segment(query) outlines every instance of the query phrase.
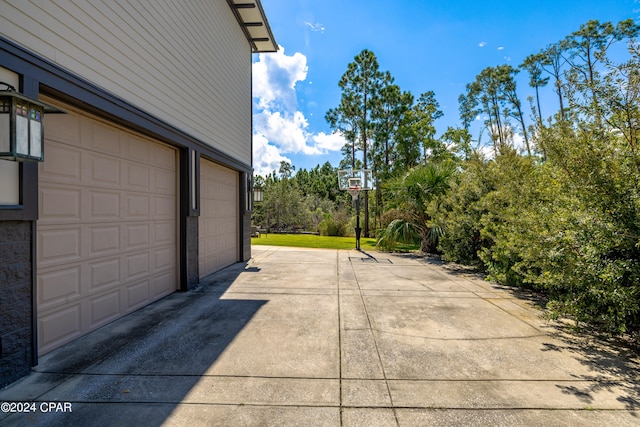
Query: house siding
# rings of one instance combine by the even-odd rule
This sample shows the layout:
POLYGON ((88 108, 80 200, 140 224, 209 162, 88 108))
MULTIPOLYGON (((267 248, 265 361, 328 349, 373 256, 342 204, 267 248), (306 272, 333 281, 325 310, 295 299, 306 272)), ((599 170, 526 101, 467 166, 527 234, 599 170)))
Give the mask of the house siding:
POLYGON ((4 36, 111 93, 180 129, 187 129, 196 138, 245 164, 251 164, 251 113, 251 58, 251 48, 225 0, 193 0, 188 2, 162 1, 147 2, 119 0, 65 1, 46 1, 8 0, 3 3, 0 24, 4 36))
MULTIPOLYGON (((226 0, 155 1, 88 0, 0 0, 0 78, 13 83, 25 95, 54 103, 61 103, 104 121, 177 149, 178 170, 178 227, 179 289, 186 290, 198 285, 199 203, 199 182, 190 173, 201 157, 216 162, 243 175, 251 174, 251 45, 226 0)), ((39 245, 36 238, 45 226, 38 219, 39 169, 37 163, 23 163, 18 167, 11 164, 12 185, 2 190, 9 205, 0 207, 0 372, 0 388, 26 374, 38 361, 37 291, 36 282, 39 271, 36 254, 39 245)), ((242 201, 244 188, 242 182, 238 191, 239 257, 246 261, 250 256, 250 216, 242 201)), ((48 150, 45 142, 45 165, 48 150)))

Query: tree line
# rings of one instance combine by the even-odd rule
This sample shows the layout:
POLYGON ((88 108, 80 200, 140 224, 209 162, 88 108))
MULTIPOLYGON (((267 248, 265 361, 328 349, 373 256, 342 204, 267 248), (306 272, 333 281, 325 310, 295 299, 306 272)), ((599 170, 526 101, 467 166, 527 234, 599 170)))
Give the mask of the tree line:
MULTIPOLYGON (((549 314, 573 318, 577 325, 589 325, 612 334, 626 334, 640 340, 640 156, 638 142, 640 134, 640 46, 636 40, 640 28, 631 19, 615 23, 591 20, 561 40, 529 55, 519 67, 503 65, 483 69, 459 97, 460 124, 436 136, 435 121, 442 116, 434 91, 426 91, 417 98, 397 85, 389 72, 380 72, 374 52, 364 50, 354 58, 339 82, 342 93, 340 104, 325 114, 330 126, 344 135, 347 141, 339 168, 372 168, 377 189, 364 197, 365 234, 376 233, 380 247, 391 250, 400 242, 415 241, 426 252, 437 252, 446 260, 477 266, 499 283, 530 288, 545 294, 549 314), (471 126, 481 116, 482 131, 489 135, 490 151, 473 145, 471 126), (558 103, 553 111, 541 111, 540 92, 548 86, 558 103), (522 102, 515 78, 520 72, 529 75, 528 105, 522 102)), ((306 211, 317 213, 304 227, 317 227, 352 221, 350 198, 337 190, 336 168, 328 164, 287 176, 286 169, 263 178, 282 190, 276 198, 296 199, 286 195, 284 187, 296 187, 306 211)))

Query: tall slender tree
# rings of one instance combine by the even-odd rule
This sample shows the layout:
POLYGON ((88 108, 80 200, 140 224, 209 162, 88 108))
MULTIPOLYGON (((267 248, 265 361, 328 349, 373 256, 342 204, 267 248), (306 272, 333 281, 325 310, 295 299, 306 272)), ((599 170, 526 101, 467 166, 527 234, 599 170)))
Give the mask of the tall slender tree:
POLYGON ((537 108, 536 115, 537 121, 540 126, 542 126, 542 113, 540 101, 539 89, 547 85, 551 77, 542 77, 543 70, 542 65, 542 55, 539 53, 535 54, 529 55, 520 66, 520 68, 525 69, 529 74, 529 86, 535 89, 535 96, 537 108))
POLYGON ((498 81, 500 92, 509 105, 506 110, 507 114, 516 119, 520 126, 524 140, 528 155, 531 155, 531 149, 523 113, 520 100, 517 93, 515 77, 518 71, 509 65, 501 65, 496 68, 496 78, 498 81))
POLYGON ((408 92, 402 92, 399 86, 394 83, 394 79, 388 71, 383 73, 383 77, 374 108, 372 112, 373 128, 373 141, 372 148, 369 152, 371 168, 376 181, 376 202, 374 212, 379 221, 382 212, 383 202, 383 184, 390 176, 397 144, 398 134, 401 128, 402 119, 411 106, 414 97, 408 92))
POLYGON ((540 66, 554 79, 554 89, 558 97, 559 103, 559 116, 560 120, 565 120, 566 114, 563 98, 564 98, 563 89, 563 70, 566 63, 565 57, 563 53, 566 48, 566 42, 559 42, 548 46, 539 53, 540 57, 540 66))
POLYGON ((446 143, 448 143, 448 150, 461 156, 465 161, 470 159, 473 151, 471 136, 468 130, 469 129, 448 127, 446 131, 442 134, 441 139, 446 143))
POLYGON ((504 100, 500 92, 499 82, 496 77, 496 70, 492 67, 487 67, 478 74, 474 82, 467 84, 466 89, 466 94, 460 97, 461 104, 460 105, 463 122, 470 124, 474 117, 482 113, 486 115, 485 126, 489 131, 491 135, 495 155, 498 155, 502 147, 508 144, 504 121, 504 100))
POLYGON ((437 150, 438 142, 435 138, 436 130, 434 122, 443 116, 443 113, 433 91, 428 91, 421 94, 413 108, 415 115, 415 125, 416 132, 422 144, 422 150, 423 162, 426 163, 429 151, 437 150))
POLYGON ((399 86, 394 83, 394 79, 389 72, 385 72, 381 84, 376 103, 372 112, 372 126, 373 148, 369 151, 370 157, 369 162, 372 166, 373 172, 377 179, 384 179, 389 173, 389 169, 391 165, 397 133, 401 119, 410 106, 411 99, 407 103, 406 93, 402 92, 399 86))
POLYGON ((295 170, 295 166, 294 166, 289 162, 282 160, 280 163, 279 170, 278 172, 282 180, 283 179, 287 179, 292 177, 293 173, 295 170))
POLYGON ((566 59, 571 66, 568 76, 577 91, 590 99, 585 108, 595 114, 594 119, 596 123, 601 124, 603 119, 603 107, 599 99, 597 84, 600 77, 599 65, 606 61, 608 50, 614 43, 627 38, 634 38, 640 31, 640 26, 634 23, 632 19, 621 21, 616 25, 609 22, 600 23, 596 20, 591 20, 584 24, 580 28, 565 39, 567 54, 566 59))
POLYGON ((347 142, 341 149, 343 156, 339 166, 344 169, 349 168, 356 169, 356 165, 357 161, 356 156, 358 136, 358 117, 351 112, 352 109, 350 97, 344 93, 339 107, 331 109, 325 115, 326 120, 332 128, 339 131, 345 138, 347 142))
MULTIPOLYGON (((599 88, 605 109, 605 120, 608 126, 618 131, 628 147, 628 157, 636 167, 636 176, 640 177, 640 45, 632 40, 629 44, 628 51, 631 58, 617 65, 607 60, 607 68, 611 71, 602 78, 599 88)), ((640 178, 638 178, 638 188, 640 188, 640 178)))
POLYGON ((510 118, 516 119, 520 127, 528 153, 532 154, 520 101, 516 89, 515 75, 519 71, 508 65, 502 65, 495 67, 487 67, 478 74, 475 81, 467 85, 466 94, 460 96, 460 114, 466 129, 473 117, 481 113, 486 114, 485 126, 491 132, 495 155, 501 153, 503 149, 512 145, 513 137, 515 131, 510 124, 510 118))
MULTIPOLYGON (((347 139, 349 147, 343 151, 344 155, 350 152, 353 169, 356 165, 356 151, 362 151, 362 167, 367 169, 369 156, 368 152, 373 126, 372 114, 383 75, 379 70, 378 62, 374 53, 366 49, 358 54, 348 66, 339 83, 342 93, 340 106, 327 112, 326 118, 332 128, 341 131, 347 139)), ((369 237, 368 192, 364 192, 364 236, 369 237)))

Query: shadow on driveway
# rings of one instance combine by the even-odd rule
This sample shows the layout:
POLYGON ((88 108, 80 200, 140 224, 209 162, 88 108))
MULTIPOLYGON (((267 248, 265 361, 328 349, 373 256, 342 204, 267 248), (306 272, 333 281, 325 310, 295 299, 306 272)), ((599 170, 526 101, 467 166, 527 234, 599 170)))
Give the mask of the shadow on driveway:
POLYGON ((589 369, 591 375, 578 375, 575 379, 587 381, 583 387, 556 385, 564 394, 572 395, 588 405, 594 401, 595 394, 605 391, 618 394, 616 400, 624 405, 627 410, 631 411, 640 409, 640 366, 637 360, 637 355, 628 342, 617 339, 610 339, 603 337, 599 337, 595 331, 587 331, 579 335, 566 323, 556 322, 553 326, 554 331, 553 336, 559 340, 554 343, 544 343, 543 352, 548 351, 569 354, 578 362, 589 369), (619 378, 630 378, 630 381, 622 382, 619 378), (635 378, 629 377, 632 372, 637 373, 635 378))
POLYGON ((0 425, 31 425, 54 426, 88 425, 161 425, 224 351, 227 347, 267 301, 259 300, 220 299, 222 295, 241 273, 260 271, 241 262, 202 280, 201 285, 192 291, 173 294, 43 356, 32 374, 0 392, 0 401, 36 402, 36 410, 29 413, 0 414, 0 425), (72 402, 72 412, 41 412, 40 403, 53 402, 72 402))

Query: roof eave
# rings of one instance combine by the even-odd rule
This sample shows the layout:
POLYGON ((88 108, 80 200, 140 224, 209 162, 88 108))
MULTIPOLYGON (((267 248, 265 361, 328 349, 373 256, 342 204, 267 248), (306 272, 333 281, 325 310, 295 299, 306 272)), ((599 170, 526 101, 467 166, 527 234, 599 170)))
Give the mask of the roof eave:
POLYGON ((227 0, 228 3, 252 48, 252 53, 271 52, 276 52, 278 47, 270 27, 260 0, 227 0))

